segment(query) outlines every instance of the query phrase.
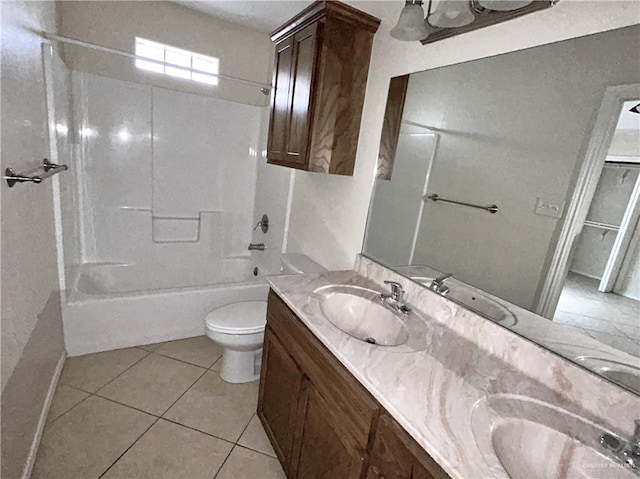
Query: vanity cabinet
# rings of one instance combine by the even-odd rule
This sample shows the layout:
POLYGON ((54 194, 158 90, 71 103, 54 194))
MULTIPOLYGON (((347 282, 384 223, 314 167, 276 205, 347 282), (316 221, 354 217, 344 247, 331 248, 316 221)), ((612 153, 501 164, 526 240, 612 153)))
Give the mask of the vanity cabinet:
POLYGON ((443 479, 448 477, 437 465, 384 410, 370 394, 311 332, 272 290, 269 295, 258 406, 258 415, 288 478, 307 479, 323 478, 368 479, 443 479))
POLYGON ((388 415, 381 415, 374 438, 366 479, 445 479, 450 478, 421 447, 388 415))
POLYGON ((379 19, 337 1, 318 1, 271 34, 271 38, 276 44, 267 153, 268 163, 310 171, 344 175, 353 175, 357 144, 373 36, 379 25, 379 19))

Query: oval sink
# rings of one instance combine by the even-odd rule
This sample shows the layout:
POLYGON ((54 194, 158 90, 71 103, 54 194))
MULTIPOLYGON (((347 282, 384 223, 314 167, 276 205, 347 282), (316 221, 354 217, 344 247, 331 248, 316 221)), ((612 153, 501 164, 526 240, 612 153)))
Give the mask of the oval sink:
MULTIPOLYGON (((469 288, 453 283, 445 283, 449 287, 449 291, 445 296, 494 321, 506 327, 510 327, 517 324, 517 319, 515 315, 505 307, 499 303, 469 288)), ((428 287, 434 278, 424 277, 412 277, 412 279, 428 287)))
POLYGON ((368 343, 383 346, 396 346, 406 343, 409 335, 407 328, 400 315, 388 309, 379 302, 378 295, 375 291, 356 287, 335 287, 325 291, 320 302, 320 308, 324 316, 337 328, 355 338, 368 343))
POLYGON ((609 431, 577 415, 543 402, 519 396, 497 395, 480 400, 474 407, 472 414, 472 428, 475 441, 486 463, 495 472, 502 470, 512 479, 575 479, 638 479, 635 475, 608 455, 598 442, 601 435, 609 431))

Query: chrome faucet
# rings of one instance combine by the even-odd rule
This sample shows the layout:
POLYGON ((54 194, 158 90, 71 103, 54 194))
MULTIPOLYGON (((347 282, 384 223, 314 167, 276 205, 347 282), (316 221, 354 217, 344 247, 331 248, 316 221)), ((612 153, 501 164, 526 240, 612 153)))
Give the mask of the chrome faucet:
POLYGON ((384 280, 384 283, 390 286, 391 290, 391 294, 380 293, 379 297, 381 302, 393 310, 399 312, 403 314, 409 314, 411 308, 403 302, 404 291, 401 284, 397 282, 384 280))
POLYGON ((616 436, 606 433, 600 437, 600 443, 604 448, 608 450, 621 462, 628 468, 636 472, 636 473, 640 472, 640 420, 635 420, 635 430, 630 439, 626 442, 624 442, 616 436))
POLYGON ((429 286, 429 289, 435 292, 444 296, 449 293, 450 289, 443 283, 448 279, 454 275, 451 273, 447 273, 432 280, 429 286))
POLYGON ((248 247, 248 250, 256 250, 263 251, 265 250, 265 246, 264 243, 250 243, 248 247))

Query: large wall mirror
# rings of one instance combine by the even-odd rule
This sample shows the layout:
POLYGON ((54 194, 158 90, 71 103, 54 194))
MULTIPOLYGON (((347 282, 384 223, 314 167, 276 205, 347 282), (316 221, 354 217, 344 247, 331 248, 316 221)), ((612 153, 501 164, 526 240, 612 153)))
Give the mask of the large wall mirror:
POLYGON ((640 25, 625 28, 391 79, 376 180, 369 213, 363 254, 506 327, 640 395, 640 91, 640 25))

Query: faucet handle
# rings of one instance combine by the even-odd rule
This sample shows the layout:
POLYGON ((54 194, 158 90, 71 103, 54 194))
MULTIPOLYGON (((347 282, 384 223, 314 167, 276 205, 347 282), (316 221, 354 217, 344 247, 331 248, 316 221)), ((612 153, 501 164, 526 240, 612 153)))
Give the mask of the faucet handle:
POLYGON ((391 290, 391 295, 394 300, 400 301, 404 292, 404 290, 401 284, 397 282, 385 280, 384 283, 390 286, 391 290))

